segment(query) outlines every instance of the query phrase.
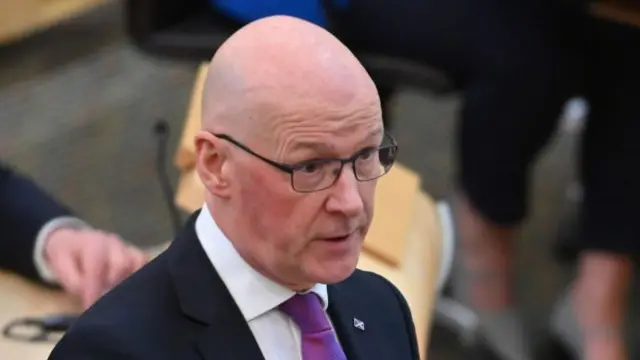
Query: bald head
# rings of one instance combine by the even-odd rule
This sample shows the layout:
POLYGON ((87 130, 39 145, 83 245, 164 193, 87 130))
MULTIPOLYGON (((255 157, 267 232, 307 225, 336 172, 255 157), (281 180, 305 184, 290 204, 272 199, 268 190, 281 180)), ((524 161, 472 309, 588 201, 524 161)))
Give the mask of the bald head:
POLYGON ((277 117, 286 117, 303 107, 319 107, 329 112, 337 107, 360 101, 372 103, 378 102, 377 92, 374 84, 366 71, 351 52, 337 39, 324 29, 306 21, 286 16, 273 16, 250 23, 233 34, 217 51, 210 64, 203 94, 203 127, 209 130, 243 132, 251 128, 264 133, 277 117))
POLYGON ((376 88, 366 71, 350 51, 328 32, 308 22, 285 16, 275 16, 251 23, 235 33, 219 49, 210 64, 203 95, 202 131, 196 136, 197 170, 206 190, 207 203, 217 223, 244 259, 269 278, 294 289, 308 289, 314 282, 331 283, 344 280, 355 269, 361 245, 372 218, 376 179, 388 171, 396 148, 384 144, 380 104, 376 88))

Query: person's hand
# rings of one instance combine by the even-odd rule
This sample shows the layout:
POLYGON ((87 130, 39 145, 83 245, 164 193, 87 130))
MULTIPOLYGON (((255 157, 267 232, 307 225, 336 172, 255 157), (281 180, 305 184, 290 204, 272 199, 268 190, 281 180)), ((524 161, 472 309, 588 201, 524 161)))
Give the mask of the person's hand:
POLYGON ((141 267, 149 260, 146 254, 134 247, 126 244, 116 235, 89 228, 85 229, 60 228, 53 231, 45 241, 44 250, 44 258, 58 282, 64 290, 78 298, 85 309, 92 305, 100 296, 141 267))

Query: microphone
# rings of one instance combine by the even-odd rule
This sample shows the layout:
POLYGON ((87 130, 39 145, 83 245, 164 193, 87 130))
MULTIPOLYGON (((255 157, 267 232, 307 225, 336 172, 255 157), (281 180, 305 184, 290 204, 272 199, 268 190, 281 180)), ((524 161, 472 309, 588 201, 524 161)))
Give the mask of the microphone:
POLYGON ((156 162, 156 169, 158 178, 169 213, 172 224, 175 237, 181 228, 182 220, 178 209, 174 201, 175 192, 171 183, 166 167, 167 160, 166 162, 168 148, 167 144, 169 139, 170 131, 169 123, 162 119, 158 119, 153 128, 153 134, 157 137, 158 143, 156 162))

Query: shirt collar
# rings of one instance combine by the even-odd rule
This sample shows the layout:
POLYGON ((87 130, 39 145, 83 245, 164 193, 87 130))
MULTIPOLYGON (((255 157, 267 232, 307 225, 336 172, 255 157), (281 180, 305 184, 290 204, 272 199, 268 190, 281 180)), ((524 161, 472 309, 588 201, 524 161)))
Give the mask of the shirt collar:
MULTIPOLYGON (((250 321, 275 308, 293 296, 295 292, 267 278, 249 265, 236 250, 231 242, 217 225, 206 204, 198 216, 195 226, 197 236, 207 256, 241 311, 246 321, 250 321)), ((325 311, 328 306, 328 292, 325 284, 317 284, 308 291, 316 293, 322 301, 325 311)))

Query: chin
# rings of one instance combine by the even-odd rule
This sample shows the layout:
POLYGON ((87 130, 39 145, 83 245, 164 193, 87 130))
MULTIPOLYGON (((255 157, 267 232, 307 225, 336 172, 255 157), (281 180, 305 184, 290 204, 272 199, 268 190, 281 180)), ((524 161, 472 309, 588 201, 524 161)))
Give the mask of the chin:
POLYGON ((341 282, 351 276, 355 270, 358 262, 358 258, 356 255, 355 259, 351 259, 338 261, 328 261, 323 263, 312 271, 316 283, 332 284, 341 282))

